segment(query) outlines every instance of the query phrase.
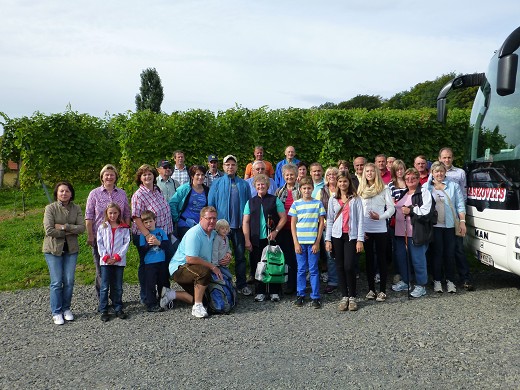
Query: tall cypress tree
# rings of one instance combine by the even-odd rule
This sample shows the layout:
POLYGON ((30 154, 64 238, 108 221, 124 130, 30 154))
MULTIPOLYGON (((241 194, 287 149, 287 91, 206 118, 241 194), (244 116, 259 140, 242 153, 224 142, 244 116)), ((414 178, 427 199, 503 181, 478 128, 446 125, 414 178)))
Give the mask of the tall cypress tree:
POLYGON ((136 110, 141 111, 147 109, 157 113, 161 112, 161 106, 164 96, 163 89, 159 75, 155 68, 147 68, 140 73, 141 80, 140 93, 136 95, 135 101, 136 103, 136 110))

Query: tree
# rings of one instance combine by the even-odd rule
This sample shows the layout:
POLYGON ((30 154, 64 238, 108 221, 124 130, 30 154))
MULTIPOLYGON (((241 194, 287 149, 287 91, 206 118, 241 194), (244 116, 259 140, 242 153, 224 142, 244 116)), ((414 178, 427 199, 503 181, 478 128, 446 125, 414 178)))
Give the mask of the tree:
POLYGON ((357 95, 357 96, 347 101, 342 102, 337 105, 337 109, 343 109, 364 108, 370 110, 382 107, 382 99, 380 96, 368 95, 357 95))
POLYGON ((135 101, 136 103, 136 110, 139 111, 150 109, 152 112, 161 113, 161 105, 164 97, 162 83, 161 85, 161 80, 155 68, 147 68, 140 73, 141 80, 140 93, 136 95, 135 101))

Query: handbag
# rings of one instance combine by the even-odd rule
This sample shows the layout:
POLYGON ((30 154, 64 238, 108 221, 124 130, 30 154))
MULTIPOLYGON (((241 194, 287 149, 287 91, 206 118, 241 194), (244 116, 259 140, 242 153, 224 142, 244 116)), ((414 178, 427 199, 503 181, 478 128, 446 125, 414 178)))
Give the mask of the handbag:
POLYGON ((453 205, 450 198, 447 193, 443 190, 440 190, 443 192, 447 199, 453 216, 455 228, 455 235, 461 237, 465 236, 460 232, 460 222, 457 214, 456 213, 453 205))

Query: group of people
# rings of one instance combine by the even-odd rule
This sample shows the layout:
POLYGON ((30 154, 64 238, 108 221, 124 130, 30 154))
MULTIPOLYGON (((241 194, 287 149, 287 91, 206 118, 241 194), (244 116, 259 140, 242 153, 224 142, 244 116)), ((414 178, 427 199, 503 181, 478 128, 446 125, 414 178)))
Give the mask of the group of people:
POLYGON ((337 165, 326 170, 317 162, 308 165, 298 160, 294 146, 287 146, 284 159, 274 166, 263 158, 263 147, 257 146, 254 151, 254 160, 246 166, 244 179, 237 175, 238 161, 232 154, 222 158, 223 171, 218 169, 219 158, 209 154, 207 167, 200 165, 186 166, 184 153, 179 150, 173 153, 174 164, 162 159, 155 167, 144 163, 137 171, 134 179, 138 187, 129 202, 126 192, 117 186, 118 174, 114 165, 106 164, 100 172, 101 185, 89 193, 84 217, 74 201, 74 188, 66 181, 58 183, 54 190, 55 202, 46 207, 44 219, 45 237, 43 249, 51 277, 51 309, 54 323, 59 324, 73 320, 71 302, 78 249, 78 235, 86 231, 96 267, 96 290, 102 322, 111 320, 110 302, 116 317, 123 319, 127 317, 123 309, 123 273, 130 241, 136 246, 139 257, 140 300, 150 312, 164 311, 177 299, 192 305, 192 315, 201 318, 209 315, 203 303, 205 290, 214 278, 222 279, 224 270, 234 257, 237 292, 247 296, 254 295, 254 301, 280 301, 282 293, 296 294, 295 305, 301 307, 305 302, 308 281, 312 308, 321 308, 320 279, 327 283, 324 292, 331 293, 338 289, 342 297, 337 309, 356 311, 358 299, 359 254, 366 251, 367 300, 386 301, 388 266, 392 259, 395 275, 391 288, 395 291, 408 291, 412 297, 418 298, 426 294, 428 271, 432 272, 435 292, 443 292, 443 281, 449 293, 456 292, 456 266, 465 289, 472 289, 462 241, 465 231, 465 175, 463 170, 453 167, 453 151, 449 148, 440 149, 439 158, 428 171, 426 157, 416 156, 413 168, 407 168, 402 160, 378 154, 372 164, 360 156, 353 159, 354 172, 350 174, 348 161, 340 160, 337 165), (254 275, 264 247, 274 242, 282 248, 289 271, 285 290, 278 284, 255 281, 254 275), (170 279, 179 284, 184 291, 170 289, 170 279), (246 264, 246 251, 250 252, 248 270, 246 264))

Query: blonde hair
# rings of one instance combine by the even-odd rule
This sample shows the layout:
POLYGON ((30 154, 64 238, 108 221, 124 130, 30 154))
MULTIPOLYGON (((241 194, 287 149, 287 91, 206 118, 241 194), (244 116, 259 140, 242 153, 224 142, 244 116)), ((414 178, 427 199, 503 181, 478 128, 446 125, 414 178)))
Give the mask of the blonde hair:
POLYGON ((261 182, 265 184, 268 190, 270 186, 270 181, 267 175, 263 174, 257 174, 256 176, 255 174, 253 181, 253 185, 256 185, 257 182, 261 182))
POLYGON ((378 194, 384 190, 385 186, 382 180, 381 176, 380 171, 374 163, 366 163, 363 169, 362 179, 359 184, 357 192, 360 197, 365 197, 370 192, 376 194, 378 194), (366 178, 366 171, 369 166, 373 168, 375 173, 374 182, 374 186, 372 190, 366 178))
MULTIPOLYGON (((392 180, 394 184, 397 184, 397 171, 399 168, 403 168, 403 171, 406 171, 406 167, 405 163, 401 160, 400 159, 396 159, 392 164, 390 169, 391 177, 392 180)), ((404 179, 404 174, 403 177, 404 179)))
POLYGON ((227 220, 223 219, 221 219, 216 222, 215 229, 218 233, 222 229, 226 229, 229 233, 230 229, 230 226, 227 220))
POLYGON ((324 177, 324 185, 327 186, 328 186, 329 182, 328 183, 327 175, 331 173, 336 175, 336 178, 339 174, 339 169, 336 167, 330 167, 326 169, 324 177))

